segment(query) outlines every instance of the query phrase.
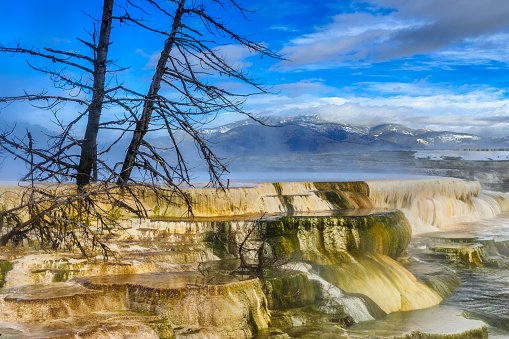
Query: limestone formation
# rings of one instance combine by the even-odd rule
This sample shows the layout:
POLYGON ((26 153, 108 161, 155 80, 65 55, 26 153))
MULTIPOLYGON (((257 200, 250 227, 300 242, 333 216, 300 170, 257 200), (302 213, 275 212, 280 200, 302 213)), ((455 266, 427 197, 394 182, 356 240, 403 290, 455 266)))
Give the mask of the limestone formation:
MULTIPOLYGON (((251 338, 283 338, 298 335, 314 337, 319 333, 346 337, 345 328, 353 323, 363 323, 402 311, 425 309, 436 305, 458 286, 458 278, 453 272, 424 269, 412 261, 405 266, 399 262, 408 262, 406 249, 413 234, 446 227, 458 221, 491 217, 509 207, 506 195, 483 194, 478 183, 454 179, 425 179, 421 180, 333 183, 280 183, 235 187, 220 191, 207 188, 195 188, 186 190, 193 203, 194 216, 185 216, 186 206, 177 204, 165 206, 141 188, 139 196, 153 217, 145 220, 131 219, 125 215, 121 223, 124 227, 108 244, 117 256, 107 261, 86 260, 75 253, 42 253, 33 248, 12 255, 8 250, 0 253, 0 308, 0 334, 21 335, 32 332, 41 337, 55 338, 70 335, 86 338, 100 338, 100 329, 108 329, 109 338, 120 338, 127 334, 142 338, 251 338), (263 254, 268 257, 286 259, 271 267, 263 267, 261 279, 239 274, 237 244, 242 240, 255 249, 264 243, 263 254)), ((424 251, 436 255, 446 255, 468 265, 506 265, 498 258, 509 253, 508 244, 455 237, 447 242, 435 239, 424 251)), ((417 332, 399 337, 433 338, 417 332)), ((474 338, 486 331, 476 327, 470 335, 474 338)))

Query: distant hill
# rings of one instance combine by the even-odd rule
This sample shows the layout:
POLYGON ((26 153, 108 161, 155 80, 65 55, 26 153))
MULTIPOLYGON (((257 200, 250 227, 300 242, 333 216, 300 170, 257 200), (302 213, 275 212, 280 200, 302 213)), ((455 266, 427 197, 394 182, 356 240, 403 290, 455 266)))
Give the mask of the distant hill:
POLYGON ((402 125, 396 124, 383 124, 369 128, 369 134, 380 139, 392 142, 402 147, 414 148, 431 147, 435 148, 448 147, 471 146, 482 144, 494 143, 494 140, 484 140, 480 137, 475 135, 463 133, 459 133, 447 131, 435 131, 424 129, 412 129, 402 125))
POLYGON ((220 150, 228 154, 271 154, 293 152, 325 152, 338 151, 338 148, 352 150, 356 149, 391 148, 395 146, 392 142, 371 136, 356 128, 351 126, 328 122, 314 121, 307 119, 299 118, 276 122, 269 122, 273 127, 267 127, 251 121, 246 121, 241 124, 227 125, 214 130, 207 130, 207 136, 216 146, 220 150))
POLYGON ((414 129, 398 124, 385 124, 374 126, 357 126, 325 121, 315 116, 302 116, 278 120, 270 119, 265 122, 276 127, 267 127, 250 120, 246 120, 226 125, 213 129, 206 129, 204 132, 209 140, 215 144, 215 149, 224 154, 234 156, 265 154, 269 155, 285 153, 301 152, 305 153, 309 152, 318 153, 340 151, 371 150, 403 150, 414 149, 447 148, 508 147, 507 138, 483 138, 476 135, 446 131, 435 131, 424 129, 414 129))

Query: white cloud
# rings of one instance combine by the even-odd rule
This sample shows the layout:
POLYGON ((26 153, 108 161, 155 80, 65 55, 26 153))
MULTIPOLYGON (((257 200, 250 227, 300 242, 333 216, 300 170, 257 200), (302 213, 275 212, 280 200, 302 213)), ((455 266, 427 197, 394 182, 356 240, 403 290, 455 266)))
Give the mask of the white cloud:
POLYGON ((143 50, 139 49, 138 48, 135 52, 145 58, 149 59, 146 64, 142 67, 142 70, 154 70, 156 67, 162 51, 161 50, 157 50, 153 53, 150 55, 146 54, 143 50))
POLYGON ((310 93, 318 93, 325 94, 336 91, 336 89, 332 87, 327 86, 323 83, 324 79, 303 79, 296 83, 292 83, 282 84, 274 86, 274 90, 280 91, 289 97, 296 97, 306 95, 310 93))
POLYGON ((239 45, 226 45, 219 47, 215 49, 219 56, 223 57, 225 61, 235 68, 238 69, 242 69, 250 67, 253 64, 245 59, 253 55, 249 50, 249 49, 243 46, 239 45))
POLYGON ((493 61, 509 63, 508 41, 506 37, 509 32, 509 2, 505 0, 488 0, 482 1, 460 0, 421 0, 417 1, 397 0, 370 0, 371 5, 376 9, 389 8, 394 10, 381 14, 377 12, 358 12, 336 15, 329 24, 315 28, 315 32, 292 40, 281 52, 287 55, 292 62, 282 61, 277 65, 281 69, 300 67, 305 69, 328 68, 340 65, 345 62, 374 62, 423 55, 427 55, 442 62, 446 61, 453 64, 477 63, 482 64, 493 61))
POLYGON ((274 30, 279 30, 289 32, 297 32, 298 30, 285 26, 272 26, 268 28, 274 30))
MULTIPOLYGON (((214 53, 225 60, 229 65, 236 69, 244 69, 249 67, 253 64, 245 59, 253 55, 246 47, 239 45, 223 45, 225 46, 220 46, 214 49, 214 53)), ((155 69, 159 60, 161 54, 161 50, 157 50, 153 53, 149 55, 141 49, 137 49, 135 52, 144 58, 149 59, 142 70, 151 70, 155 69)), ((189 62, 197 68, 204 66, 195 56, 187 56, 189 62)), ((183 56, 179 53, 173 53, 172 55, 178 59, 184 60, 183 56)))
MULTIPOLYGON (((283 116, 289 116, 307 114, 316 114, 328 120, 350 124, 365 124, 372 125, 386 123, 397 123, 416 128, 430 128, 436 130, 447 130, 496 136, 505 136, 509 135, 507 127, 509 123, 509 100, 505 98, 502 92, 496 89, 476 87, 446 89, 430 86, 424 91, 422 85, 417 81, 413 83, 390 83, 386 84, 370 83, 357 84, 373 93, 368 97, 349 94, 340 96, 323 97, 318 86, 316 92, 309 92, 305 95, 296 95, 290 91, 287 95, 283 92, 277 96, 261 96, 248 102, 253 113, 283 116)), ((311 81, 284 85, 288 88, 303 86, 318 83, 311 81)))

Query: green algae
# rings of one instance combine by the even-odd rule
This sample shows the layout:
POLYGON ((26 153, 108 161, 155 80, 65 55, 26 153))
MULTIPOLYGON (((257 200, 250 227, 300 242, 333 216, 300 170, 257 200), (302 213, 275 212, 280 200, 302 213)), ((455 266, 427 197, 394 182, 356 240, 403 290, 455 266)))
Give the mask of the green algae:
POLYGON ((360 250, 365 253, 374 253, 387 255, 393 258, 399 257, 408 245, 411 239, 411 226, 402 213, 398 211, 384 214, 373 214, 361 219, 361 222, 357 224, 359 230, 360 242, 360 250))
POLYGON ((273 255, 278 258, 289 257, 295 253, 299 251, 299 241, 297 237, 292 235, 288 236, 278 236, 270 238, 268 242, 272 248, 273 255))
POLYGON ((323 199, 327 200, 331 205, 337 209, 368 208, 374 207, 373 203, 369 197, 369 185, 365 182, 359 181, 357 182, 315 182, 314 185, 318 190, 317 194, 323 199))
MULTIPOLYGON (((294 254, 299 258, 310 259, 320 255, 334 262, 341 261, 345 253, 355 253, 360 252, 384 254, 396 258, 402 253, 410 241, 411 233, 410 226, 402 213, 395 211, 365 215, 289 216, 275 218, 270 220, 260 221, 260 229, 253 233, 251 240, 264 240, 271 245, 273 255, 277 257, 287 257, 294 254)), ((219 258, 230 258, 237 254, 237 249, 233 246, 232 239, 237 234, 232 229, 232 221, 214 221, 212 224, 213 232, 206 232, 203 236, 203 241, 219 258)))
POLYGON ((334 208, 339 210, 346 209, 353 209, 356 207, 344 196, 345 195, 338 192, 330 191, 320 191, 322 192, 317 192, 317 195, 321 198, 329 202, 334 208))
POLYGON ((391 212, 379 213, 361 216, 341 216, 336 215, 326 216, 288 216, 274 220, 264 221, 263 226, 266 238, 273 239, 269 241, 278 255, 289 254, 296 252, 310 251, 309 246, 313 245, 313 250, 332 260, 341 252, 360 253, 372 253, 388 255, 394 258, 399 257, 406 248, 411 238, 411 228, 403 213, 396 211, 391 212), (313 238, 315 243, 303 247, 302 240, 313 238))
POLYGON ((52 282, 65 282, 74 276, 79 271, 75 270, 63 269, 59 269, 57 270, 50 270, 53 274, 52 282))
MULTIPOLYGON (((401 212, 397 211, 378 212, 366 215, 340 215, 336 214, 320 215, 300 215, 270 216, 264 219, 250 221, 245 219, 240 226, 248 229, 253 222, 258 224, 257 228, 250 236, 249 241, 264 241, 271 246, 270 253, 277 258, 292 256, 295 259, 334 263, 343 261, 347 253, 374 253, 387 255, 396 258, 401 255, 409 243, 411 236, 411 229, 409 223, 401 212)), ((203 243, 212 253, 220 258, 232 258, 238 256, 238 249, 235 245, 247 230, 239 230, 239 220, 211 220, 200 237, 203 243)))
POLYGON ((12 263, 7 260, 0 260, 0 288, 4 287, 5 282, 6 273, 13 269, 13 267, 12 263))
POLYGON ((173 328, 169 322, 167 320, 163 319, 159 319, 155 321, 150 321, 148 324, 156 331, 160 339, 174 339, 175 337, 175 333, 173 328))
POLYGON ((273 183, 273 185, 278 195, 282 195, 282 187, 280 183, 273 183))
POLYGON ((202 235, 202 239, 206 246, 211 249, 213 254, 223 259, 228 258, 228 259, 238 255, 237 250, 232 240, 235 236, 235 232, 232 229, 232 221, 212 221, 211 224, 212 231, 206 232, 202 235))
POLYGON ((315 300, 315 292, 314 285, 309 280, 305 273, 300 273, 278 278, 266 279, 272 286, 272 292, 270 296, 272 300, 272 308, 277 309, 296 308, 314 304, 315 300))

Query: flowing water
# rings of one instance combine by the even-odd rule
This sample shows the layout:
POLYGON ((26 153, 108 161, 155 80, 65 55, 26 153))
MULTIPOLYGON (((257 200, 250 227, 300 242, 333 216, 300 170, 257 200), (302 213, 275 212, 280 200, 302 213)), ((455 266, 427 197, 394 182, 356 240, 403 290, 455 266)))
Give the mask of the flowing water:
POLYGON ((358 323, 348 328, 348 332, 351 337, 360 337, 369 336, 384 337, 397 336, 415 331, 419 331, 422 333, 447 334, 455 334, 466 330, 467 329, 482 326, 482 322, 478 320, 467 319, 461 315, 462 311, 455 307, 439 305, 431 308, 420 310, 405 312, 398 312, 392 313, 383 318, 373 321, 358 323))
MULTIPOLYGON (((482 320, 490 326, 491 337, 509 338, 509 266, 508 268, 509 258, 505 252, 501 257, 502 262, 500 267, 477 267, 472 269, 458 268, 461 284, 453 294, 444 300, 444 304, 463 309, 468 317, 482 320)), ((476 237, 486 243, 493 241, 497 243, 509 242, 509 212, 504 212, 494 218, 473 222, 455 225, 454 230, 465 232, 476 237)))
MULTIPOLYGON (((343 291, 336 286, 328 282, 312 271, 311 265, 304 263, 299 263, 291 267, 295 270, 305 272, 310 280, 315 281, 319 284, 320 288, 327 295, 323 297, 331 303, 341 305, 347 314, 351 316, 355 322, 360 322, 374 319, 373 317, 369 312, 363 300, 357 297, 349 296, 343 291)), ((321 305, 318 309, 327 314, 327 308, 332 306, 330 305, 321 305)))
POLYGON ((350 335, 369 335, 386 336, 404 333, 414 330, 429 331, 436 333, 452 333, 456 330, 468 328, 476 324, 471 320, 482 321, 488 325, 489 338, 509 338, 509 252, 504 252, 505 247, 509 240, 509 212, 503 212, 497 216, 476 221, 452 223, 442 229, 448 233, 436 234, 438 233, 422 234, 414 237, 408 249, 412 261, 434 265, 443 264, 452 269, 458 274, 461 282, 459 287, 442 301, 439 306, 424 310, 393 313, 381 319, 356 324, 348 330, 350 335), (481 266, 459 264, 454 258, 448 257, 430 256, 428 248, 435 245, 439 239, 457 241, 462 241, 462 245, 455 245, 443 244, 447 247, 470 248, 477 243, 485 250, 485 254, 488 259, 496 260, 496 268, 487 261, 481 266), (498 242, 500 251, 496 250, 498 242))
POLYGON ((394 312, 381 319, 358 322, 347 330, 352 337, 371 335, 383 336, 400 335, 416 330, 431 333, 451 334, 477 327, 483 322, 488 324, 490 338, 509 338, 509 216, 507 204, 508 194, 493 193, 485 194, 477 182, 454 179, 425 179, 421 180, 387 181, 368 181, 369 197, 373 203, 374 207, 398 209, 404 212, 411 224, 414 237, 409 247, 410 261, 427 262, 431 265, 444 264, 457 272, 462 284, 439 305, 428 309, 405 312, 394 312), (442 245, 448 250, 454 249, 458 253, 469 253, 467 265, 447 254, 429 256, 430 249, 451 237, 453 244, 442 245), (476 252, 480 259, 481 263, 476 263, 476 252), (440 236, 435 233, 426 233, 441 231, 440 236), (456 232, 454 235, 442 232, 456 232))

